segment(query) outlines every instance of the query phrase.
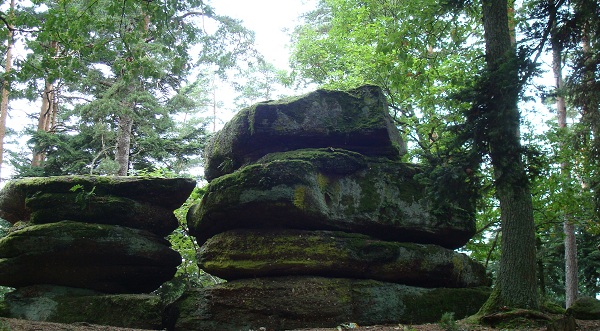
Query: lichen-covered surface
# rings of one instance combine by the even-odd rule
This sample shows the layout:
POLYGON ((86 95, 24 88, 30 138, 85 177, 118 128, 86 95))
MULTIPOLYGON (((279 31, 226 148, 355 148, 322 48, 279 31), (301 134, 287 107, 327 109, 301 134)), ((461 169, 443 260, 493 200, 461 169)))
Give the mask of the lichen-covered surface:
POLYGON ((82 198, 80 193, 69 192, 71 193, 47 193, 35 194, 25 200, 26 209, 31 210, 28 223, 35 224, 43 224, 66 220, 90 223, 118 225, 150 231, 160 236, 166 236, 176 229, 178 222, 172 210, 162 207, 117 196, 100 196, 93 194, 82 198))
POLYGON ((425 197, 425 188, 414 178, 419 171, 418 167, 410 164, 378 158, 371 158, 338 149, 312 150, 305 149, 265 157, 259 163, 246 166, 234 173, 217 178, 210 183, 201 203, 192 207, 188 214, 188 223, 192 234, 196 236, 200 244, 215 234, 237 228, 258 228, 281 227, 300 229, 335 230, 362 233, 386 240, 436 244, 449 248, 457 248, 463 246, 475 232, 475 222, 469 206, 463 204, 458 196, 451 213, 435 214, 435 207, 425 197))
POLYGON ((197 184, 193 179, 183 178, 120 177, 97 176, 57 176, 53 177, 39 177, 18 179, 10 182, 0 191, 0 217, 12 223, 28 220, 32 210, 25 205, 26 200, 45 193, 78 193, 83 198, 97 196, 114 196, 126 198, 165 208, 172 211, 182 205, 197 184))
POLYGON ((206 163, 205 168, 205 177, 210 180, 232 172, 249 163, 269 153, 306 148, 341 148, 373 156, 383 156, 395 160, 407 152, 389 113, 386 99, 380 88, 373 86, 364 86, 354 90, 344 91, 318 90, 302 96, 274 101, 263 102, 242 110, 210 141, 205 150, 206 163))
POLYGON ((0 240, 0 285, 14 287, 19 287, 40 284, 50 284, 92 289, 109 293, 139 293, 153 291, 166 281, 173 277, 181 260, 180 255, 171 249, 168 241, 149 232, 118 226, 64 221, 62 222, 29 226, 11 233, 0 240))
POLYGON ((313 275, 333 277, 365 278, 422 287, 473 287, 490 285, 485 268, 465 255, 438 246, 384 241, 374 239, 369 236, 342 232, 270 229, 268 230, 234 230, 219 234, 209 239, 202 247, 199 254, 199 264, 202 269, 211 274, 228 280, 243 278, 297 275, 313 275))
POLYGON ((167 327, 173 327, 177 330, 255 330, 261 327, 271 330, 318 327, 333 327, 351 321, 359 325, 401 323, 417 324, 424 321, 438 320, 444 312, 455 311, 456 317, 460 318, 475 313, 488 296, 490 290, 477 288, 463 289, 427 289, 369 280, 360 280, 341 278, 304 277, 273 277, 232 281, 204 289, 190 290, 171 307, 167 327))
POLYGON ((67 323, 75 323, 80 322, 121 327, 152 329, 162 329, 162 315, 164 308, 159 296, 147 294, 117 294, 109 295, 87 290, 66 287, 43 285, 38 285, 19 289, 7 295, 7 300, 10 304, 8 309, 0 312, 5 316, 36 321, 67 323))
POLYGON ((577 300, 567 311, 567 313, 579 319, 592 320, 596 320, 600 319, 600 301, 594 298, 588 297, 584 297, 577 300))

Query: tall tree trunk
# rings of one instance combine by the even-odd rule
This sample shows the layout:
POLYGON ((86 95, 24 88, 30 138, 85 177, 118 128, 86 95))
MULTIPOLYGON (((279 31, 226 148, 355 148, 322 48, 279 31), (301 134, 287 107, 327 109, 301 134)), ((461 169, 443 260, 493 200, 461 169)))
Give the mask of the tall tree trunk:
MULTIPOLYGON (((563 226, 565 250, 565 286, 566 308, 568 308, 577 300, 578 292, 577 246, 575 236, 575 227, 572 221, 572 217, 569 213, 565 213, 563 226)), ((551 29, 552 62, 553 72, 555 80, 557 117, 558 127, 562 129, 566 128, 566 120, 567 116, 566 105, 564 94, 564 84, 562 70, 562 45, 556 34, 556 26, 551 29)), ((568 161, 564 159, 561 163, 561 174, 566 178, 571 178, 568 161)), ((551 21, 556 23, 556 8, 551 8, 551 13, 554 17, 551 21)), ((569 147, 562 144, 561 149, 569 147)), ((554 1, 550 0, 550 5, 553 6, 554 1)))
POLYGON ((119 169, 117 175, 121 176, 125 176, 128 174, 129 166, 131 138, 133 124, 133 120, 130 115, 122 115, 118 117, 117 150, 116 148, 115 161, 119 164, 119 169))
MULTIPOLYGON (((42 104, 37 127, 38 132, 50 132, 55 124, 57 108, 57 103, 56 96, 53 84, 47 80, 45 83, 45 87, 42 98, 42 104)), ((31 165, 35 167, 40 167, 45 159, 45 153, 36 145, 31 165)))
POLYGON ((483 18, 487 68, 493 78, 489 80, 487 110, 492 117, 491 123, 492 127, 487 134, 491 160, 494 171, 496 195, 500 203, 502 236, 501 241, 501 257, 495 286, 492 294, 479 313, 485 314, 497 311, 502 307, 537 309, 539 305, 536 272, 535 228, 531 195, 528 180, 522 159, 522 153, 519 134, 519 123, 520 115, 518 109, 519 85, 518 66, 515 47, 512 43, 509 29, 507 0, 483 0, 483 18))
MULTIPOLYGON (((5 78, 2 82, 2 87, 0 107, 0 181, 2 181, 2 169, 4 158, 3 159, 4 149, 4 141, 6 134, 6 122, 8 114, 9 88, 9 82, 5 78)), ((5 77, 8 77, 8 75, 12 69, 12 59, 13 37, 14 35, 12 22, 8 25, 7 46, 5 61, 5 77)), ((14 15, 15 4, 15 0, 11 0, 9 20, 11 22, 14 15)))
MULTIPOLYGON (((135 102, 127 102, 123 102, 124 106, 129 109, 117 117, 118 127, 115 160, 118 163, 119 167, 117 174, 119 176, 127 176, 128 174, 130 162, 133 121, 133 115, 136 106, 135 102)), ((143 19, 144 23, 143 28, 144 33, 147 34, 149 30, 149 26, 151 22, 151 17, 147 14, 143 14, 143 19)), ((134 89, 133 85, 129 85, 129 95, 133 93, 134 89)), ((142 88, 141 84, 139 88, 142 88)))

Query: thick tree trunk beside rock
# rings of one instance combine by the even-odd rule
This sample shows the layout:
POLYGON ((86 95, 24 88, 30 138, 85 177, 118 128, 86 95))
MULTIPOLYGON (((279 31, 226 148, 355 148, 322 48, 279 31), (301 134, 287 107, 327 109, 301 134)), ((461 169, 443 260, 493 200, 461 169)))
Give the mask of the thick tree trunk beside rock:
POLYGON ((492 119, 487 133, 491 159, 494 170, 496 195, 500 203, 502 236, 501 241, 501 259, 494 291, 480 312, 485 313, 496 311, 502 307, 534 309, 539 308, 536 269, 535 227, 533 216, 532 200, 527 176, 522 159, 522 149, 519 136, 520 114, 517 106, 520 87, 516 51, 511 41, 508 18, 508 6, 506 0, 485 0, 483 4, 483 17, 486 47, 486 60, 489 73, 493 80, 489 79, 487 109, 492 119))

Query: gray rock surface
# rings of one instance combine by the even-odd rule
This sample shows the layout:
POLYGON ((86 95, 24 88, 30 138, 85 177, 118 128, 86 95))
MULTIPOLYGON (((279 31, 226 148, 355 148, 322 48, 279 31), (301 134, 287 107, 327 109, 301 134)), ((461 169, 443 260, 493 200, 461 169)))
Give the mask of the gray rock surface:
POLYGON ((173 277, 181 260, 180 255, 171 249, 168 241, 149 232, 118 226, 64 221, 62 222, 29 226, 11 233, 0 240, 0 286, 21 287, 39 284, 48 284, 90 289, 107 293, 138 293, 151 292, 173 277))
POLYGON ((176 229, 178 222, 172 210, 162 207, 117 196, 104 196, 92 195, 81 200, 79 193, 40 193, 26 199, 25 208, 31 211, 29 219, 30 224, 43 224, 66 220, 90 223, 120 225, 149 231, 161 236, 166 236, 176 229))
POLYGON ((49 193, 73 193, 73 189, 79 187, 74 193, 81 194, 84 199, 86 194, 93 196, 116 196, 130 199, 156 206, 163 207, 170 210, 174 210, 182 205, 197 184, 193 179, 181 178, 120 177, 96 176, 57 176, 55 177, 39 177, 18 179, 10 182, 0 191, 0 217, 12 223, 28 220, 32 211, 24 205, 26 200, 40 194, 49 193))
POLYGON ((567 315, 573 316, 577 319, 590 320, 596 320, 600 319, 600 301, 594 298, 588 297, 582 297, 577 300, 572 306, 567 309, 567 315))
POLYGON ((489 295, 489 289, 470 288, 466 289, 449 289, 445 288, 427 289, 377 281, 340 278, 302 277, 272 277, 231 281, 208 288, 190 290, 169 308, 166 327, 179 331, 192 330, 257 330, 262 327, 268 330, 282 330, 300 328, 335 327, 343 323, 353 322, 359 325, 390 324, 404 323, 409 324, 439 321, 442 314, 453 310, 457 319, 476 313, 489 295))
POLYGON ((205 148, 205 178, 210 180, 232 172, 247 164, 255 161, 266 154, 305 148, 341 148, 373 156, 383 156, 395 160, 406 153, 406 148, 389 114, 386 98, 379 87, 371 86, 364 86, 350 91, 318 90, 302 96, 274 101, 263 102, 242 110, 217 133, 205 148))
POLYGON ((267 156, 258 163, 246 166, 236 172, 217 178, 210 183, 200 204, 193 206, 188 213, 187 218, 191 233, 196 236, 200 244, 218 233, 237 228, 260 228, 281 227, 298 229, 337 230, 367 234, 379 239, 434 244, 453 249, 463 246, 475 233, 475 223, 472 208, 458 196, 450 205, 454 208, 449 212, 438 214, 430 201, 425 198, 425 189, 414 177, 421 171, 415 165, 379 158, 369 158, 340 149, 312 150, 307 149, 267 156))
POLYGON ((159 296, 146 294, 115 294, 109 295, 82 289, 44 285, 38 285, 18 289, 6 295, 5 303, 8 305, 6 317, 38 321, 62 323, 74 323, 81 322, 110 326, 145 329, 162 329, 162 317, 164 306, 159 296))
POLYGON ((245 278, 302 275, 354 278, 363 278, 423 287, 474 287, 490 285, 485 268, 465 255, 436 245, 428 245, 383 241, 374 239, 369 236, 342 232, 270 229, 268 230, 234 230, 219 234, 211 238, 201 247, 199 255, 199 264, 202 269, 211 274, 227 280, 245 278))

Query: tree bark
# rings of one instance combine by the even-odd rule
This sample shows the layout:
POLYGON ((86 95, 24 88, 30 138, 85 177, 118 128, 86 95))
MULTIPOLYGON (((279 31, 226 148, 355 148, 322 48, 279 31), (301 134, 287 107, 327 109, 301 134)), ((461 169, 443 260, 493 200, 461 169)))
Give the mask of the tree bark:
POLYGON ((117 150, 116 148, 115 161, 119 164, 119 169, 117 175, 122 176, 127 176, 129 168, 130 149, 132 129, 133 125, 133 119, 128 115, 122 115, 118 117, 117 150))
MULTIPOLYGON (((37 127, 38 132, 50 132, 55 124, 57 108, 57 102, 54 87, 52 83, 48 81, 45 82, 45 87, 42 98, 42 104, 37 127)), ((34 167, 41 167, 45 158, 45 153, 37 145, 34 151, 31 165, 34 167)))
MULTIPOLYGON (((577 299, 578 291, 577 246, 575 236, 575 227, 572 221, 572 216, 567 212, 564 217, 563 230, 565 237, 564 241, 565 247, 565 290, 566 306, 567 310, 577 299)), ((562 70, 562 46, 556 34, 556 27, 554 26, 551 30, 552 64, 555 81, 556 95, 555 101, 557 110, 557 120, 559 128, 564 129, 567 127, 566 121, 567 115, 565 98, 563 93, 564 85, 562 70)), ((561 163, 561 175, 568 179, 571 178, 568 161, 564 159, 561 163)), ((555 23, 556 9, 551 7, 551 14, 555 17, 551 20, 555 23)), ((560 149, 569 148, 562 143, 560 149)), ((552 7, 554 2, 551 0, 549 3, 552 7)))
POLYGON ((485 314, 497 311, 503 307, 533 309, 539 308, 536 268, 535 226, 533 216, 532 200, 527 177, 522 159, 522 152, 519 135, 520 115, 518 110, 519 86, 518 66, 515 47, 511 42, 508 17, 508 7, 507 0, 483 0, 483 19, 487 69, 493 78, 488 83, 488 99, 486 111, 490 112, 492 126, 487 134, 491 161, 494 171, 496 195, 500 203, 502 236, 501 241, 501 255, 496 283, 492 294, 479 313, 485 314))
MULTIPOLYGON (((8 114, 9 88, 9 82, 5 78, 2 82, 2 89, 0 107, 0 181, 2 181, 2 169, 4 160, 3 156, 4 152, 4 141, 6 134, 6 122, 8 114)), ((11 22, 8 27, 7 43, 7 47, 5 59, 5 77, 8 77, 8 75, 12 69, 12 57, 13 39, 14 33, 12 29, 13 27, 11 22)), ((11 0, 10 5, 10 11, 9 20, 12 21, 12 17, 14 16, 15 0, 11 0)))

